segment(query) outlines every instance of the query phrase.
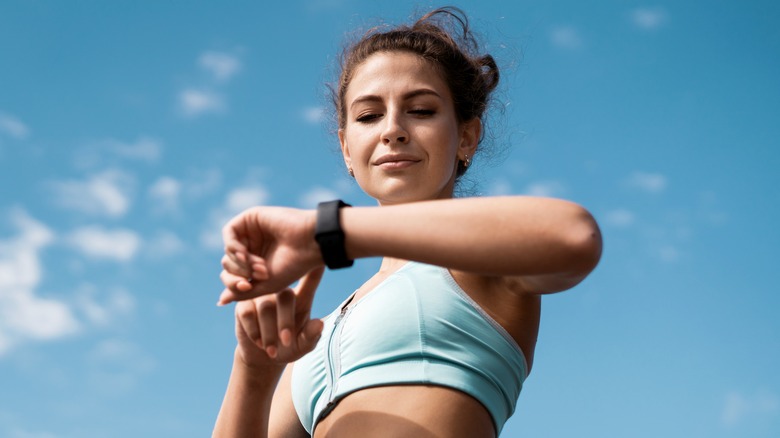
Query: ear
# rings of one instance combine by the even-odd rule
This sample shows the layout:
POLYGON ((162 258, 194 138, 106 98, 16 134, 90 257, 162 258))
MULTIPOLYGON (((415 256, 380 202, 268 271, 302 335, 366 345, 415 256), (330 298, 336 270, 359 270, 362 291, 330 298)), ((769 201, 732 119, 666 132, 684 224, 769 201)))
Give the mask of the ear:
POLYGON ((463 161, 467 157, 473 157, 478 145, 482 131, 481 119, 477 117, 462 124, 461 129, 460 143, 458 149, 458 159, 463 161))
POLYGON ((338 130, 338 136, 343 157, 345 163, 347 168, 351 168, 351 158, 350 154, 349 149, 346 143, 345 132, 343 128, 338 130))

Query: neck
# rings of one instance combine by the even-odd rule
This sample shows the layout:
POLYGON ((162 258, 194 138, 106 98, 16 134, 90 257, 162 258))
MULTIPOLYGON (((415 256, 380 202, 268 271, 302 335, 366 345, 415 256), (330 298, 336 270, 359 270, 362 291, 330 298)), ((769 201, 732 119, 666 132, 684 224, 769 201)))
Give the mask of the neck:
POLYGON ((407 263, 407 260, 389 257, 384 257, 381 263, 379 271, 381 273, 390 273, 394 272, 406 263, 407 263))

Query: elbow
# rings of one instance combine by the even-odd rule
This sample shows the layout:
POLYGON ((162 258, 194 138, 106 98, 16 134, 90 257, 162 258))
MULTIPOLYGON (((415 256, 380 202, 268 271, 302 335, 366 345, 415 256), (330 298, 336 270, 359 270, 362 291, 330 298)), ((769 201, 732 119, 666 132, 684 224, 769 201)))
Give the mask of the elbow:
POLYGON ((598 224, 591 214, 583 208, 579 207, 572 225, 569 228, 566 239, 567 252, 570 254, 569 258, 571 263, 570 268, 570 272, 578 276, 584 277, 594 270, 600 260, 602 252, 602 236, 598 224))

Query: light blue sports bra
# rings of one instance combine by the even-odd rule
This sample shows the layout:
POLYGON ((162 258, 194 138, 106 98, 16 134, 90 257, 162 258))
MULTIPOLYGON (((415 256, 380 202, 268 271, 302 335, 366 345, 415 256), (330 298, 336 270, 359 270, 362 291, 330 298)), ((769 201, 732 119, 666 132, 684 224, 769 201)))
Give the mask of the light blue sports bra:
POLYGON ((459 390, 477 399, 489 411, 498 434, 514 411, 527 371, 527 364, 520 348, 511 336, 460 288, 447 269, 409 261, 356 303, 350 303, 352 297, 325 319, 322 336, 315 349, 294 364, 292 378, 292 399, 299 418, 306 431, 312 434, 317 422, 328 414, 343 397, 355 391, 369 387, 406 384, 438 385, 459 390))

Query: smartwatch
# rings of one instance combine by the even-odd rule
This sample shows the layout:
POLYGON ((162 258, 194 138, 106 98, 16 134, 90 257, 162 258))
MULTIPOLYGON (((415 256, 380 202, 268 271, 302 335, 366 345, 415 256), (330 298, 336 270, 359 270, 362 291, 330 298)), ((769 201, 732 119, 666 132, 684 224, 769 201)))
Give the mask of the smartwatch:
POLYGON ((335 201, 322 202, 317 205, 317 216, 315 230, 315 239, 319 245, 323 260, 329 269, 339 269, 353 266, 354 261, 347 257, 345 245, 345 236, 341 226, 340 215, 340 209, 346 207, 352 207, 340 200, 333 200, 335 201))

